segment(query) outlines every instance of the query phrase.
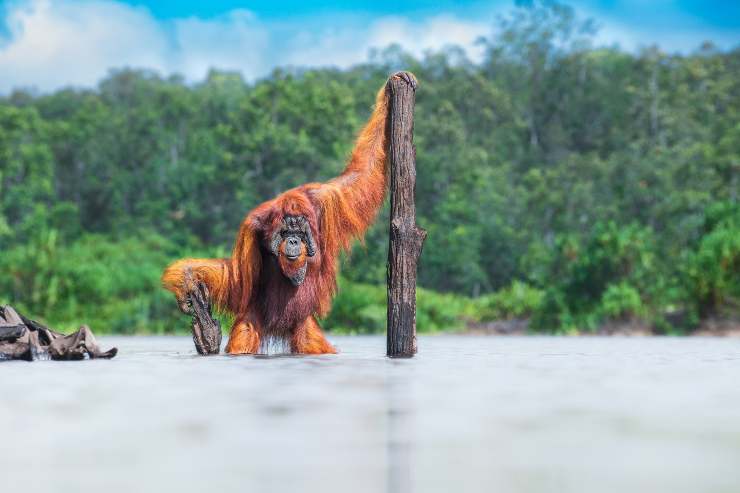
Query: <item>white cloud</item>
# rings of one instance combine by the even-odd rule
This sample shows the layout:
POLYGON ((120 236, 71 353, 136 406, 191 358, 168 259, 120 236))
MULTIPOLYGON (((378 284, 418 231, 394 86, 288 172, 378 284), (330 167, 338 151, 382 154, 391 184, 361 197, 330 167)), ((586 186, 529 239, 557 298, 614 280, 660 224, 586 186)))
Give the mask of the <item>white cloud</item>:
POLYGON ((439 15, 416 24, 402 18, 393 18, 381 19, 373 25, 370 31, 369 46, 386 46, 393 43, 397 43, 405 47, 415 55, 421 55, 424 50, 438 50, 452 44, 464 47, 474 57, 478 54, 474 47, 476 40, 480 37, 490 34, 492 27, 489 22, 477 22, 469 21, 463 22, 449 15, 439 15))
POLYGON ((173 48, 174 55, 173 60, 168 69, 185 75, 191 79, 200 79, 213 67, 226 70, 239 70, 250 76, 261 75, 270 69, 269 59, 265 56, 269 49, 269 31, 247 10, 235 10, 223 16, 213 19, 205 20, 197 18, 180 19, 173 21, 176 44, 173 48))
POLYGON ((13 4, 7 8, 6 24, 9 32, 9 38, 0 48, 0 91, 5 91, 15 86, 34 85, 42 89, 51 89, 65 84, 88 85, 96 81, 104 75, 111 61, 115 60, 117 64, 164 68, 162 62, 167 56, 167 44, 161 33, 161 29, 146 11, 112 2, 98 2, 74 5, 66 2, 40 0, 34 2, 13 4))
POLYGON ((4 22, 9 34, 0 43, 0 93, 16 87, 35 87, 45 92, 64 86, 91 86, 104 77, 110 68, 127 66, 153 69, 165 74, 175 72, 183 74, 190 81, 201 80, 211 67, 241 71, 248 80, 265 75, 275 66, 348 66, 366 60, 370 48, 381 48, 397 42, 416 55, 454 43, 473 50, 475 38, 488 33, 489 24, 463 20, 447 15, 433 16, 414 21, 398 17, 381 17, 363 25, 359 17, 338 23, 330 18, 272 23, 262 21, 246 10, 235 10, 215 18, 203 19, 194 17, 159 21, 148 10, 109 0, 76 1, 72 0, 17 0, 6 6, 4 22))
POLYGON ((471 57, 476 58, 480 56, 479 50, 475 44, 476 40, 490 32, 491 23, 462 20, 446 14, 442 14, 414 21, 402 17, 392 16, 381 17, 361 27, 351 22, 338 27, 334 25, 328 27, 307 29, 297 32, 293 38, 289 40, 280 58, 282 64, 298 66, 303 65, 319 66, 330 65, 345 67, 365 60, 369 52, 374 48, 383 48, 393 44, 398 44, 413 55, 420 56, 429 50, 438 50, 449 45, 463 46, 471 57))
MULTIPOLYGON (((493 5, 484 15, 479 11, 465 18, 447 13, 415 17, 383 16, 369 19, 361 15, 335 13, 313 18, 291 18, 280 21, 263 21, 247 10, 234 10, 217 17, 204 19, 195 17, 158 20, 145 8, 132 6, 113 0, 8 0, 0 11, 0 26, 5 25, 6 35, 0 29, 0 93, 6 93, 16 87, 35 87, 45 92, 64 86, 94 86, 111 68, 130 67, 153 69, 163 74, 180 73, 189 81, 201 81, 210 68, 239 70, 248 80, 263 76, 277 66, 332 66, 345 67, 365 61, 372 48, 383 48, 395 42, 416 56, 452 44, 463 46, 472 59, 478 59, 482 53, 475 43, 477 38, 491 34, 494 14, 509 10, 511 5, 493 5)), ((624 49, 633 49, 657 41, 672 50, 688 51, 698 46, 708 33, 721 46, 734 46, 734 33, 710 30, 695 20, 682 22, 680 30, 669 24, 662 26, 646 21, 640 26, 589 12, 585 5, 578 9, 579 13, 607 20, 596 40, 597 44, 620 43, 624 49)))

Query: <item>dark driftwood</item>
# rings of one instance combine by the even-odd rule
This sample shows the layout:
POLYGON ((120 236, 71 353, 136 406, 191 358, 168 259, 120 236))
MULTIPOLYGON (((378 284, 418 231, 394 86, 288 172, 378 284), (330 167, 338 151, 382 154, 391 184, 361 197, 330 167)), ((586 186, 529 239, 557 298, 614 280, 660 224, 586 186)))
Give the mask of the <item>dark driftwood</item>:
POLYGON ((191 272, 187 272, 185 280, 189 304, 192 311, 192 319, 191 324, 193 340, 197 351, 200 355, 219 354, 222 338, 222 333, 219 321, 213 318, 212 313, 212 307, 209 293, 205 284, 201 282, 195 282, 191 272))
POLYGON ((68 336, 52 330, 37 322, 20 315, 11 306, 1 306, 0 311, 0 361, 5 360, 17 359, 29 361, 42 360, 78 360, 90 358, 113 358, 117 353, 117 349, 113 348, 105 352, 101 351, 92 332, 87 326, 83 326, 77 331, 68 336))
POLYGON ((387 269, 388 295, 387 330, 387 356, 392 357, 411 357, 417 352, 416 335, 416 280, 417 264, 427 232, 416 225, 414 196, 416 175, 415 162, 416 153, 413 141, 413 114, 417 82, 412 73, 400 72, 391 77, 388 83, 390 90, 390 115, 389 119, 390 133, 390 189, 391 201, 390 240, 387 269))

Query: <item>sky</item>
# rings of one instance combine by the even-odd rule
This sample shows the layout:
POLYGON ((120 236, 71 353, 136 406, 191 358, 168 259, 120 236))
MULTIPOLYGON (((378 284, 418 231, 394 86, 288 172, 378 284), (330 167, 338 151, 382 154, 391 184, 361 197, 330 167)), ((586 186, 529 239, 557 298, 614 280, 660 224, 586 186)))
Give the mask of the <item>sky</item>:
MULTIPOLYGON (((164 75, 179 73, 192 83, 203 79, 211 68, 240 71, 247 80, 259 79, 278 66, 328 66, 347 67, 367 60, 371 50, 397 43, 416 56, 453 44, 462 46, 473 61, 482 56, 476 39, 494 34, 496 17, 514 8, 513 1, 445 0, 387 0, 364 1, 254 0, 0 0, 0 94, 21 87, 46 92, 67 86, 92 87, 113 68, 129 67, 153 69, 164 75)), ((740 1, 690 0, 575 0, 568 2, 580 16, 593 18, 601 28, 595 39, 597 45, 617 45, 629 51, 657 43, 664 51, 689 53, 707 39, 726 50, 740 45, 740 1)))

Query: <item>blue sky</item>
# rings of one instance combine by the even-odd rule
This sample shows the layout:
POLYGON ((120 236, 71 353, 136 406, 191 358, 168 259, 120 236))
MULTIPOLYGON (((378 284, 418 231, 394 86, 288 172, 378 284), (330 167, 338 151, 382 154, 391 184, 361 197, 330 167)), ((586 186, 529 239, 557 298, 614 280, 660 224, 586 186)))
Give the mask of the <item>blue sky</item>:
MULTIPOLYGON (((474 61, 481 53, 474 40, 493 34, 495 17, 512 9, 514 1, 386 0, 350 2, 334 0, 316 1, 276 0, 239 1, 233 0, 0 0, 0 94, 16 87, 35 87, 43 92, 69 85, 85 87, 94 85, 114 66, 146 67, 165 74, 178 72, 191 81, 200 81, 211 67, 240 71, 249 81, 265 75, 276 66, 349 66, 366 60, 370 51, 396 42, 417 56, 453 43, 463 47, 474 61)), ((601 27, 595 44, 620 46, 630 51, 653 43, 670 52, 690 52, 708 39, 724 49, 740 45, 740 1, 656 0, 574 0, 569 2, 581 16, 594 18, 601 27)))
MULTIPOLYGON (((264 18, 278 18, 344 11, 360 11, 375 15, 394 14, 409 14, 442 11, 469 11, 484 10, 492 5, 513 4, 513 2, 493 2, 442 0, 425 0, 395 1, 391 0, 359 1, 350 2, 337 0, 320 2, 289 0, 277 1, 263 0, 246 2, 237 0, 213 0, 209 1, 183 0, 160 0, 156 1, 126 0, 127 4, 146 6, 157 18, 172 18, 188 16, 210 17, 234 9, 245 8, 264 18)), ((709 28, 738 28, 740 24, 740 1, 702 1, 698 0, 629 2, 614 0, 600 0, 598 1, 566 2, 575 5, 589 8, 617 19, 641 22, 659 22, 666 13, 669 17, 690 16, 705 22, 709 28)))

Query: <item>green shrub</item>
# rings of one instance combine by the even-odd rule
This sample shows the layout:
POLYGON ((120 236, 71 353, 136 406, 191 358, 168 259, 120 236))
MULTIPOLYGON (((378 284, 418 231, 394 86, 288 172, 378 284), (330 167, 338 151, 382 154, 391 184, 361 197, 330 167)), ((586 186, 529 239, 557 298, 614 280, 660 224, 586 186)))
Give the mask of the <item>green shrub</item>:
MULTIPOLYGON (((332 311, 323 322, 324 327, 330 331, 361 334, 380 333, 386 331, 387 315, 387 291, 385 286, 356 283, 341 279, 339 291, 333 303, 332 311)), ((464 326, 466 318, 471 318, 473 309, 470 300, 458 295, 438 293, 418 287, 417 292, 417 330, 422 333, 435 331, 460 329, 464 326)))
POLYGON ((571 333, 583 328, 585 322, 582 318, 576 317, 572 313, 564 292, 554 286, 545 290, 542 301, 537 310, 534 311, 529 326, 539 332, 558 333, 571 333))
POLYGON ((428 332, 458 330, 464 328, 467 321, 473 318, 473 304, 469 298, 451 293, 440 293, 422 288, 417 288, 417 327, 420 332, 428 332))
POLYGON ((151 333, 172 332, 180 328, 187 328, 169 294, 160 288, 159 278, 163 268, 174 256, 172 245, 161 237, 151 234, 116 241, 99 235, 85 235, 69 245, 60 244, 56 230, 46 230, 24 244, 11 249, 0 258, 0 292, 5 296, 0 302, 16 305, 18 309, 60 330, 71 330, 84 323, 98 333, 151 333))
POLYGON ((543 277, 549 281, 542 302, 535 311, 531 324, 534 329, 547 332, 571 332, 577 330, 595 330, 607 313, 635 310, 644 313, 642 306, 647 294, 658 284, 655 263, 655 243, 652 230, 636 224, 621 226, 612 221, 604 223, 597 223, 585 239, 580 239, 572 235, 562 235, 557 238, 543 277))
POLYGON ((474 303, 477 311, 477 317, 479 321, 487 321, 506 320, 518 318, 529 318, 542 304, 544 296, 544 292, 526 283, 518 281, 514 281, 509 287, 500 290, 494 293, 477 298, 474 303))
POLYGON ((642 317, 646 315, 646 310, 639 291, 626 282, 619 282, 621 283, 609 285, 602 296, 598 312, 602 320, 627 320, 642 317))
POLYGON ((728 203, 717 203, 707 209, 703 232, 694 250, 689 253, 685 275, 690 304, 702 317, 740 309, 740 205, 728 203))
POLYGON ((385 330, 386 320, 386 291, 383 286, 379 286, 359 283, 354 283, 341 279, 337 296, 334 300, 331 312, 323 322, 324 327, 330 330, 342 332, 366 334, 380 332, 385 330))

